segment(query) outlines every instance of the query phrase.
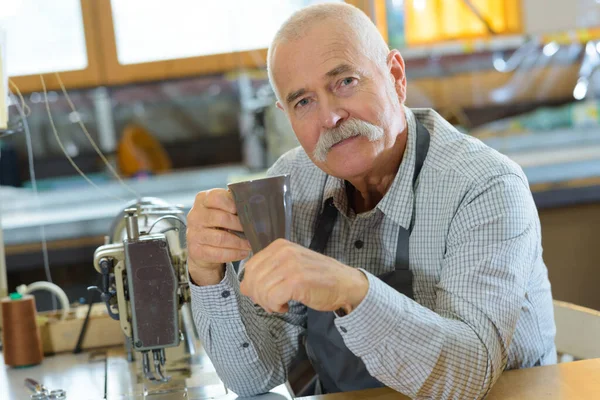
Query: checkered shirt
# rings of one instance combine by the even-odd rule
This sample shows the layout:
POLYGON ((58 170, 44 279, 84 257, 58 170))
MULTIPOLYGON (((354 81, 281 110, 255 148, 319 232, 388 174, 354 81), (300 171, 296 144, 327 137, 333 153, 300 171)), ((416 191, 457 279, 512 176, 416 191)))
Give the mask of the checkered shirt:
MULTIPOLYGON (((325 252, 329 256, 366 273, 369 283, 368 294, 353 312, 334 321, 348 348, 364 362, 370 374, 386 385, 413 398, 458 399, 482 399, 504 370, 556 363, 555 334, 551 289, 542 255, 540 222, 526 177, 518 165, 474 138, 461 133, 431 109, 405 109, 408 125, 407 147, 397 174, 389 190, 373 210, 356 215, 349 207, 343 180, 327 175, 315 166, 301 148, 294 149, 280 158, 269 171, 270 175, 290 173, 293 202, 292 241, 308 247, 313 236, 317 218, 326 200, 331 196, 340 213, 325 252), (408 227, 414 212, 414 226, 410 238, 410 268, 414 275, 414 302, 375 277, 394 268, 399 226, 408 227), (412 184, 415 159, 416 118, 430 131, 430 148, 415 188, 412 184)), ((192 308, 199 335, 222 380, 239 395, 252 395, 265 392, 287 380, 287 367, 301 346, 299 337, 306 329, 306 306, 292 302, 288 314, 270 316, 239 292, 239 278, 229 264, 222 282, 214 286, 192 287, 192 308)))

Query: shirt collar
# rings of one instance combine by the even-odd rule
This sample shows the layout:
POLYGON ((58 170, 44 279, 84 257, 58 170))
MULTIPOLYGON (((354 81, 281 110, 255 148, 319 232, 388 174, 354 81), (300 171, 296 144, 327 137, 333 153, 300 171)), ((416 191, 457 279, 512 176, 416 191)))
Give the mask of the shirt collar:
MULTIPOLYGON (((413 210, 413 191, 412 182, 415 160, 416 130, 416 117, 409 108, 404 106, 404 109, 408 127, 408 135, 406 148, 398 171, 388 191, 376 207, 385 215, 404 228, 409 229, 410 222, 413 210)), ((355 213, 349 209, 345 181, 341 179, 328 175, 326 181, 324 190, 323 203, 329 198, 333 198, 334 204, 339 211, 348 218, 355 213)))
POLYGON ((389 189, 377 206, 385 215, 404 228, 409 229, 413 211, 413 200, 414 196, 413 189, 413 177, 415 166, 415 160, 416 156, 415 152, 416 142, 416 118, 413 112, 409 108, 404 106, 404 110, 408 127, 407 132, 407 142, 403 157, 398 171, 389 189))
POLYGON ((339 212, 346 216, 349 214, 348 199, 346 189, 346 185, 344 180, 328 175, 325 185, 324 192, 323 202, 332 197, 335 206, 339 212))

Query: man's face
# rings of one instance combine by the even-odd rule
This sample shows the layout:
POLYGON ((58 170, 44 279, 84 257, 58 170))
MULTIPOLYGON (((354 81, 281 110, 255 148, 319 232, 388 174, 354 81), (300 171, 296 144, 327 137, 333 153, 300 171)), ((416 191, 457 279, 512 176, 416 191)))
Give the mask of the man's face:
POLYGON ((403 62, 401 66, 402 77, 398 78, 398 69, 398 60, 402 61, 397 51, 396 59, 388 58, 388 68, 379 67, 365 55, 351 39, 351 35, 335 27, 330 20, 314 27, 301 39, 281 44, 277 47, 272 66, 274 79, 280 96, 280 107, 285 110, 300 143, 314 163, 328 174, 344 179, 349 179, 367 174, 375 167, 380 154, 393 147, 397 135, 404 130, 406 125, 399 95, 403 98, 404 90, 403 62), (395 83, 401 83, 398 93, 395 83))

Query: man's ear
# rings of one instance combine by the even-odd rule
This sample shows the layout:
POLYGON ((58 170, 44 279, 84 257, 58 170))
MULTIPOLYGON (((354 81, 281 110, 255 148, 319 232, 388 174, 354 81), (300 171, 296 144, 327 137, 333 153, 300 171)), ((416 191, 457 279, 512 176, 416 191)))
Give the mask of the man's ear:
POLYGON ((407 82, 406 84, 405 64, 403 59, 399 51, 393 48, 388 55, 387 60, 387 66, 393 82, 395 90, 399 98, 401 104, 405 103, 406 97, 406 90, 407 82))
POLYGON ((277 108, 278 108, 283 111, 284 111, 284 109, 280 101, 277 101, 276 104, 277 108))

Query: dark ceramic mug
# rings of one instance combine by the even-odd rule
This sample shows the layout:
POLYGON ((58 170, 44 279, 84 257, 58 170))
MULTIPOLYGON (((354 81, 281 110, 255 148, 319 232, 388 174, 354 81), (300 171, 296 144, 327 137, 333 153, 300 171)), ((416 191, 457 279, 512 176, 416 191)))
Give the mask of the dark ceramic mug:
POLYGON ((292 211, 292 201, 290 189, 290 174, 276 176, 228 184, 234 198, 238 215, 244 231, 244 235, 250 243, 254 254, 263 249, 278 238, 284 238, 290 241, 291 233, 292 211))

